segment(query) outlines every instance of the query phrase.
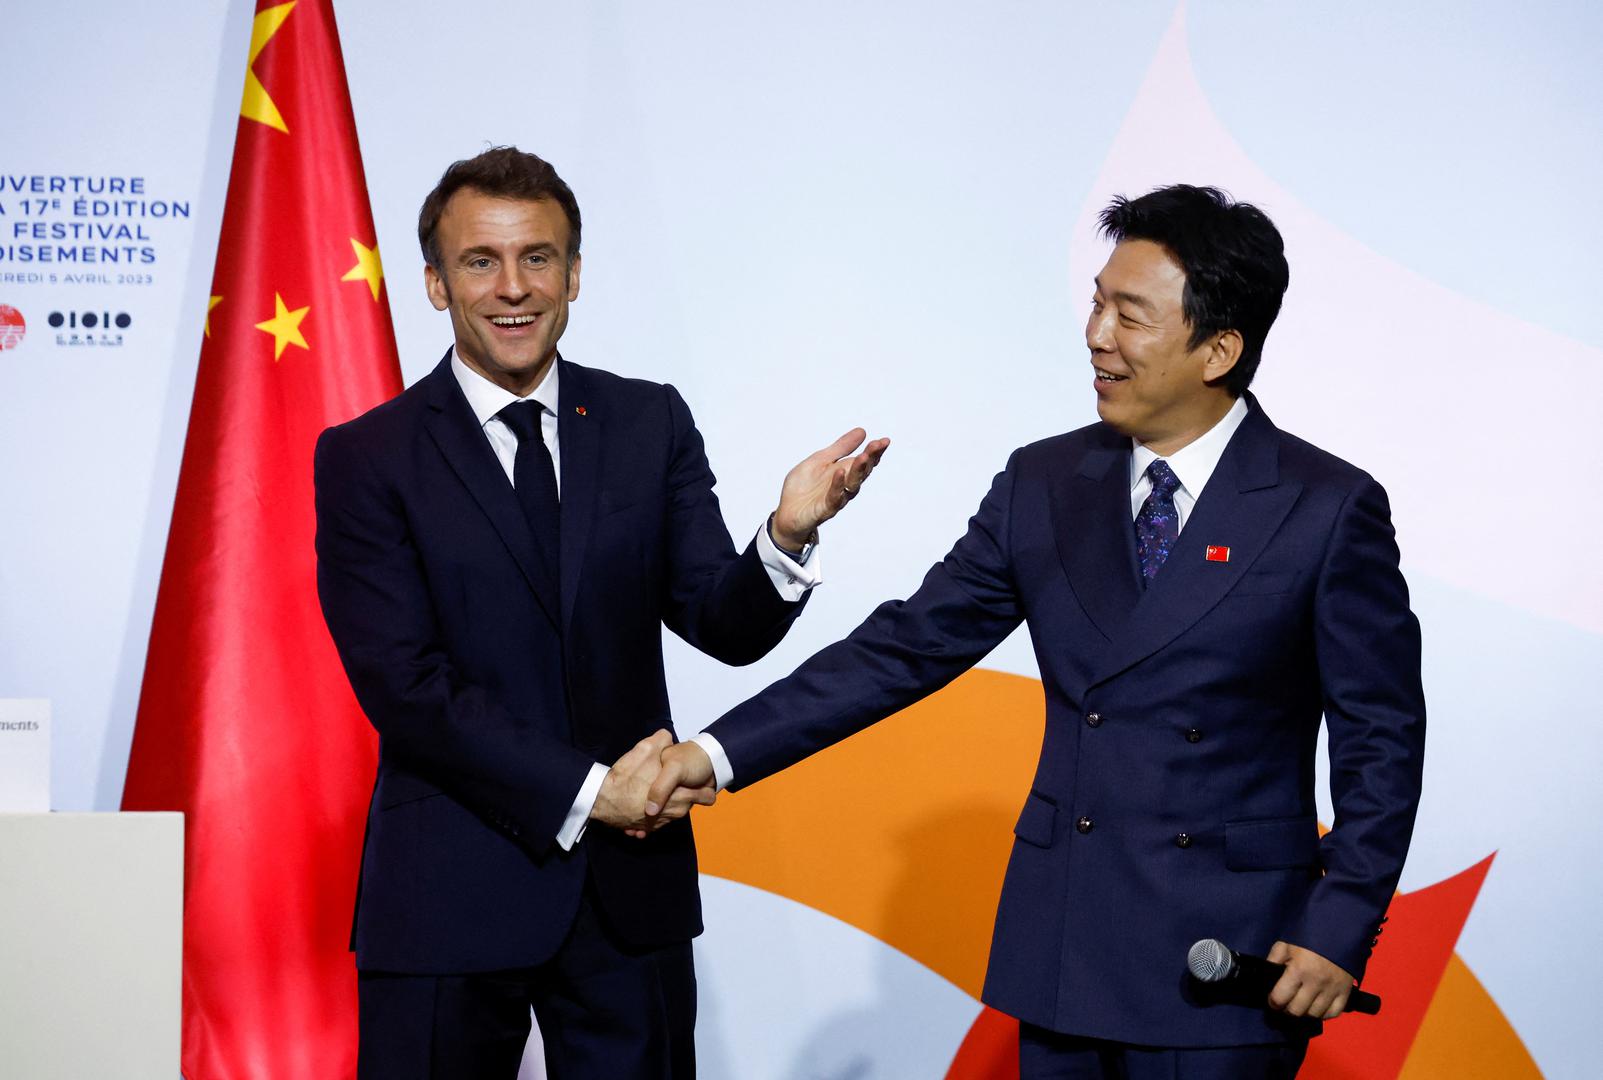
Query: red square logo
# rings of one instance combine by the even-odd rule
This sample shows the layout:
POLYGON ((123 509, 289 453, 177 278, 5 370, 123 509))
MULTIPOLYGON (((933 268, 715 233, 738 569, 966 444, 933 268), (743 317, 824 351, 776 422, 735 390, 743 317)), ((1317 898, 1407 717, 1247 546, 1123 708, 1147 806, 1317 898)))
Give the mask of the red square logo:
POLYGON ((1230 549, 1228 546, 1216 545, 1208 545, 1205 550, 1205 560, 1213 562, 1228 562, 1230 557, 1230 549))

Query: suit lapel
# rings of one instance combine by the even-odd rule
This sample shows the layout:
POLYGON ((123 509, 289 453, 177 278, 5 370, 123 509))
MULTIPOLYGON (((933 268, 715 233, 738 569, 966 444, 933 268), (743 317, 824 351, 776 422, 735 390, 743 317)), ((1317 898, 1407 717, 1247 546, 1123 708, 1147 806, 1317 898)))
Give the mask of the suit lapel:
POLYGON ((1097 431, 1097 443, 1086 452, 1078 469, 1057 477, 1049 488, 1052 520, 1059 557, 1075 594, 1097 628, 1109 639, 1117 638, 1141 595, 1129 506, 1129 440, 1104 426, 1097 431))
POLYGON ((561 461, 560 611, 563 630, 571 620, 596 505, 602 426, 605 422, 604 402, 596 402, 585 370, 559 359, 560 369, 558 418, 561 461))
POLYGON ((1280 481, 1276 430, 1250 397, 1251 410, 1230 442, 1165 563, 1134 608, 1122 633, 1111 643, 1093 675, 1092 684, 1111 678, 1161 649, 1202 618, 1232 588, 1267 545, 1300 495, 1301 484, 1280 481), (1208 546, 1228 547, 1228 561, 1210 561, 1205 557, 1208 546))
POLYGON ((558 600, 553 580, 536 553, 535 542, 515 492, 450 370, 450 353, 427 378, 429 382, 425 426, 440 452, 479 505, 511 555, 545 612, 560 628, 558 600))

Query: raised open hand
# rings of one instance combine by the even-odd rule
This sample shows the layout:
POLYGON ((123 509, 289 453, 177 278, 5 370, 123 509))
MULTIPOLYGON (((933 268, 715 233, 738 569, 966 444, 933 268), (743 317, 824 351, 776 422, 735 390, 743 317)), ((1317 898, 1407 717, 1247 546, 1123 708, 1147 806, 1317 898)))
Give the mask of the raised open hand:
POLYGON ((861 452, 849 457, 863 442, 867 432, 861 428, 854 428, 826 447, 809 456, 795 466, 785 477, 779 503, 773 518, 773 538, 783 548, 794 551, 811 542, 818 527, 836 515, 860 490, 890 444, 889 438, 876 439, 861 448, 861 452))

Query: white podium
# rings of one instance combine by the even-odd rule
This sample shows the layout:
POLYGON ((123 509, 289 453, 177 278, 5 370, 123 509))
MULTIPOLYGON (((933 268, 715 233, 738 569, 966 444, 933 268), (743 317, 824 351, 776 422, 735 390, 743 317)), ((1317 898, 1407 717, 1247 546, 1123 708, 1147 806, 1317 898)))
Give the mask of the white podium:
POLYGON ((83 1080, 87 1078, 174 1080, 179 1077, 182 916, 183 816, 177 813, 0 813, 0 1074, 20 1080, 83 1080))

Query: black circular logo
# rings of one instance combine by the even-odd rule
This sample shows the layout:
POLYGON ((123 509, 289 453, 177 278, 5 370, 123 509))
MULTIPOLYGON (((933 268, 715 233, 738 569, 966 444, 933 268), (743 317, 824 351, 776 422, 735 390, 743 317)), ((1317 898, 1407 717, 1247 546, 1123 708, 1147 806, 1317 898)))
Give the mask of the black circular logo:
POLYGON ((132 322, 131 314, 124 312, 113 313, 107 312, 71 312, 51 311, 46 319, 51 328, 92 329, 103 327, 108 330, 113 327, 124 330, 128 329, 132 322))

